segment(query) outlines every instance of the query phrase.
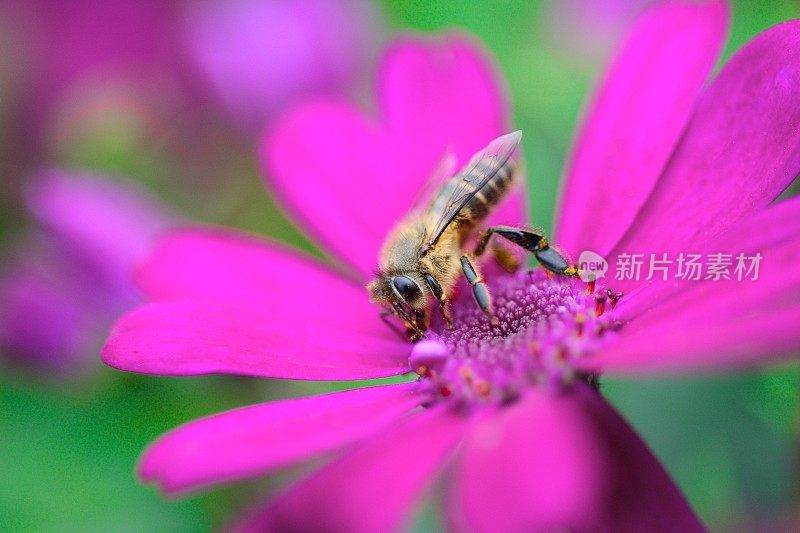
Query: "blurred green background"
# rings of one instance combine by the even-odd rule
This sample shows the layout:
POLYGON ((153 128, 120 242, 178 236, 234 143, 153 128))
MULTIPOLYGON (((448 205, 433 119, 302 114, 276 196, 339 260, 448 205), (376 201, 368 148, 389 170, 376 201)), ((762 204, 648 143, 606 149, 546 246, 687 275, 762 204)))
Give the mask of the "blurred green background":
MULTIPOLYGON (((259 498, 271 480, 259 480, 172 501, 139 484, 132 471, 142 447, 162 432, 192 418, 266 399, 307 394, 346 384, 297 384, 240 378, 162 378, 123 374, 98 364, 96 373, 68 379, 49 377, 15 366, 0 367, 0 530, 102 531, 153 530, 192 531, 218 527, 259 498)), ((777 528, 800 507, 800 368, 794 365, 752 374, 720 377, 698 376, 641 381, 602 381, 602 390, 646 439, 711 529, 777 528)), ((532 217, 549 231, 559 179, 582 106, 608 56, 603 46, 587 49, 574 46, 576 38, 553 28, 554 2, 510 0, 492 2, 401 0, 381 1, 387 41, 394 32, 463 29, 479 37, 496 58, 508 84, 516 126, 525 131, 524 149, 529 173, 532 217)), ((237 135, 226 129, 215 130, 209 144, 222 140, 226 150, 211 151, 201 163, 194 161, 201 185, 215 197, 206 201, 166 185, 162 177, 186 162, 170 154, 170 146, 142 136, 124 115, 94 124, 49 155, 48 164, 124 174, 144 184, 196 220, 234 226, 275 237, 310 250, 314 250, 281 214, 263 190, 252 149, 229 140, 237 135), (215 179, 214 173, 225 176, 224 182, 215 179)), ((769 25, 800 15, 800 6, 793 1, 741 0, 733 2, 733 25, 724 58, 769 25)), ((2 231, 5 236, 23 223, 19 208, 10 201, 2 203, 2 231)), ((422 514, 416 526, 423 531, 437 526, 430 509, 422 514)), ((371 86, 366 80, 361 92, 368 100, 371 86)))

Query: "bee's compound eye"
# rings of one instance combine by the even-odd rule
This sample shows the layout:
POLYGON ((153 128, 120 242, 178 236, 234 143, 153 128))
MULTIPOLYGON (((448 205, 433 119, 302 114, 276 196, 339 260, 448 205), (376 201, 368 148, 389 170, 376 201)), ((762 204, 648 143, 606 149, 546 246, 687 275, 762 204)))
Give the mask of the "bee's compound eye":
POLYGON ((416 300, 422 296, 422 292, 418 284, 413 280, 407 276, 396 276, 392 279, 392 283, 395 290, 406 302, 410 303, 416 300))

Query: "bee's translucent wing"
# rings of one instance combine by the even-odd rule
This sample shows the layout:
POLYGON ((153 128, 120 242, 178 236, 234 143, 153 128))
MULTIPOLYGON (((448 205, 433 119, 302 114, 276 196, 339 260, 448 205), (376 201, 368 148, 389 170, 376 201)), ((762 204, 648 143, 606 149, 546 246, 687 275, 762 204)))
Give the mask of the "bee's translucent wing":
POLYGON ((420 190, 412 204, 412 211, 419 213, 430 210, 433 202, 446 185, 453 177, 456 171, 457 160, 456 156, 450 148, 448 148, 420 190))
POLYGON ((432 228, 425 244, 426 249, 432 247, 460 211, 487 182, 492 179, 511 157, 521 141, 522 132, 518 130, 495 139, 483 150, 472 157, 470 161, 458 175, 452 178, 451 184, 447 186, 448 190, 442 191, 442 196, 437 199, 432 209, 440 215, 432 228))

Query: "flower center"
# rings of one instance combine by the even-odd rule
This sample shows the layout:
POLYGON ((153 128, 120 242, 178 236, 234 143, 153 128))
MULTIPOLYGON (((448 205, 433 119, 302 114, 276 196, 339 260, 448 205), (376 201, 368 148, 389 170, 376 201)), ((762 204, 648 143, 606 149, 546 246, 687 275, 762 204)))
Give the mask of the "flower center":
POLYGON ((536 386, 569 387, 577 378, 593 382, 597 377, 580 371, 576 363, 596 350, 620 325, 615 319, 613 307, 619 296, 604 290, 599 281, 596 286, 571 278, 553 276, 540 269, 521 271, 513 275, 497 276, 489 282, 498 323, 494 327, 464 290, 452 304, 454 328, 449 330, 437 324, 432 327, 427 339, 416 343, 409 362, 421 377, 420 382, 431 402, 447 401, 459 404, 492 403, 505 403, 515 400, 525 388, 536 386))

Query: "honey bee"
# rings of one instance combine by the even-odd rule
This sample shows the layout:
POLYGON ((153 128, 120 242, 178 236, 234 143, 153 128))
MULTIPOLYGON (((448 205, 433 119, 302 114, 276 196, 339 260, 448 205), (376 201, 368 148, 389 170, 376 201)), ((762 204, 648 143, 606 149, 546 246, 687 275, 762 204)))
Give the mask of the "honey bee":
MULTIPOLYGON (((462 273, 471 286, 475 301, 494 325, 498 324, 488 288, 474 260, 483 254, 492 235, 498 235, 532 253, 544 268, 558 275, 575 276, 579 272, 559 252, 550 246, 544 236, 527 229, 509 226, 496 226, 480 231, 480 225, 506 195, 519 177, 520 167, 513 157, 521 140, 522 131, 515 131, 493 140, 485 149, 474 155, 466 166, 437 189, 423 208, 412 210, 388 235, 381 250, 377 275, 367 286, 371 301, 384 308, 381 318, 391 326, 387 319, 392 314, 402 321, 411 340, 418 340, 424 336, 430 322, 429 310, 433 300, 437 301, 441 316, 449 327, 453 326, 448 305, 459 277, 462 273), (477 245, 470 254, 465 247, 476 237, 477 245)), ((505 255, 498 253, 497 257, 506 267, 513 267, 512 256, 505 251, 505 255)))

